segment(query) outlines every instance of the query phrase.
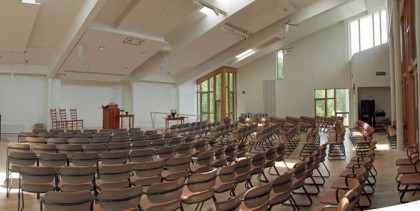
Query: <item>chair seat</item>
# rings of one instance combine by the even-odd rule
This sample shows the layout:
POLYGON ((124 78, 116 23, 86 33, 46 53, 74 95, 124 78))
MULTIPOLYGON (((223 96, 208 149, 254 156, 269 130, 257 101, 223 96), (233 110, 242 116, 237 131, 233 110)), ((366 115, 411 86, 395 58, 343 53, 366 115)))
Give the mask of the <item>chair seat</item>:
POLYGON ((251 166, 251 170, 249 172, 250 176, 251 175, 259 174, 264 172, 264 167, 262 166, 251 166))
POLYGON ((192 165, 190 168, 191 173, 195 174, 196 173, 200 173, 207 172, 212 170, 212 165, 200 165, 196 164, 198 165, 192 165))
MULTIPOLYGON (((411 174, 416 173, 416 169, 415 168, 413 165, 409 165, 405 166, 401 166, 397 168, 397 173, 400 174, 411 174)), ((420 165, 417 164, 417 170, 419 170, 420 172, 420 165)))
MULTIPOLYGON (((320 203, 325 204, 333 205, 337 205, 339 202, 338 200, 337 202, 336 191, 337 190, 333 190, 326 192, 320 199, 320 203)), ((344 197, 344 196, 348 191, 349 190, 344 190, 340 189, 342 190, 338 190, 338 199, 340 199, 344 197)))
POLYGON ((205 201, 213 197, 214 193, 213 189, 200 192, 193 192, 186 186, 185 185, 182 191, 181 199, 183 203, 192 204, 200 202, 205 201))
POLYGON ((180 208, 180 204, 181 200, 180 199, 176 199, 168 202, 162 203, 155 203, 150 201, 146 196, 142 196, 141 200, 140 201, 140 207, 145 211, 172 211, 177 209, 180 208))
POLYGON ((347 169, 343 170, 340 174, 340 177, 345 177, 351 174, 358 174, 361 170, 358 168, 354 170, 354 171, 353 173, 353 169, 347 169))
POLYGON ((414 163, 418 158, 418 156, 415 157, 411 160, 408 158, 399 159, 395 161, 395 165, 397 166, 412 165, 412 163, 414 163))
POLYGON ((403 175, 400 180, 400 183, 403 185, 420 185, 420 173, 414 173, 416 174, 411 174, 403 175))

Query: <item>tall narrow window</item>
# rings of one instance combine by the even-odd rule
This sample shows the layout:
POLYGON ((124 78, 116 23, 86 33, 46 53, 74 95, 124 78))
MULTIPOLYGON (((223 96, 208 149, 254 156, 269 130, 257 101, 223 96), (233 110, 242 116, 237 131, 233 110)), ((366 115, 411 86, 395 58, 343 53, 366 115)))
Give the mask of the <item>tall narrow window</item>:
POLYGON ((283 61, 284 55, 283 50, 281 50, 277 52, 277 79, 284 79, 284 65, 283 61))
POLYGON ((199 116, 200 121, 215 122, 220 122, 227 118, 231 120, 235 120, 236 116, 236 69, 231 68, 227 67, 222 67, 197 80, 197 105, 199 113, 198 118, 199 116))

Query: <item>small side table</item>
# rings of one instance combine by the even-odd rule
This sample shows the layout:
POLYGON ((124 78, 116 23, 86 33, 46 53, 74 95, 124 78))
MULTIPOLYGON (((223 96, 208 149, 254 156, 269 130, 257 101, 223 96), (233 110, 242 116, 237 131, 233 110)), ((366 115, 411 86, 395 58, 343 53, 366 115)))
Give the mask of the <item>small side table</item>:
POLYGON ((172 121, 180 121, 182 125, 184 122, 185 118, 184 116, 180 117, 182 116, 178 117, 169 117, 169 116, 165 118, 165 129, 168 129, 169 127, 169 122, 172 121))
POLYGON ((120 119, 120 128, 123 129, 124 127, 123 128, 124 124, 124 119, 128 118, 128 128, 134 128, 134 114, 127 114, 125 115, 119 115, 120 119))

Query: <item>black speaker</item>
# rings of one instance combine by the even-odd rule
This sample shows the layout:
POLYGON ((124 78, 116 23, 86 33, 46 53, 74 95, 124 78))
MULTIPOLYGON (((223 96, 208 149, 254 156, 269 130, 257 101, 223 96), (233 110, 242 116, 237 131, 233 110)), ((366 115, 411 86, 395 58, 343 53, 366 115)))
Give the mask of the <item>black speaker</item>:
POLYGON ((363 121, 371 125, 372 126, 374 126, 375 122, 375 116, 374 118, 375 110, 375 100, 361 100, 360 115, 361 116, 359 118, 363 121))

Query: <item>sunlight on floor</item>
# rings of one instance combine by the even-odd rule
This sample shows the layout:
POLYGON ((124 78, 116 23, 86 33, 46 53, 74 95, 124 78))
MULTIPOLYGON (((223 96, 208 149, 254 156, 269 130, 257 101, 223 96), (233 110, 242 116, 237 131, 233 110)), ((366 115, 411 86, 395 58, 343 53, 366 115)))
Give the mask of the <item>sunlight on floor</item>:
POLYGON ((295 162, 286 162, 286 166, 284 162, 280 161, 279 161, 277 162, 276 162, 275 166, 277 167, 284 168, 288 167, 289 168, 293 168, 293 166, 297 163, 295 162))
POLYGON ((376 144, 376 150, 390 150, 389 144, 376 144))

